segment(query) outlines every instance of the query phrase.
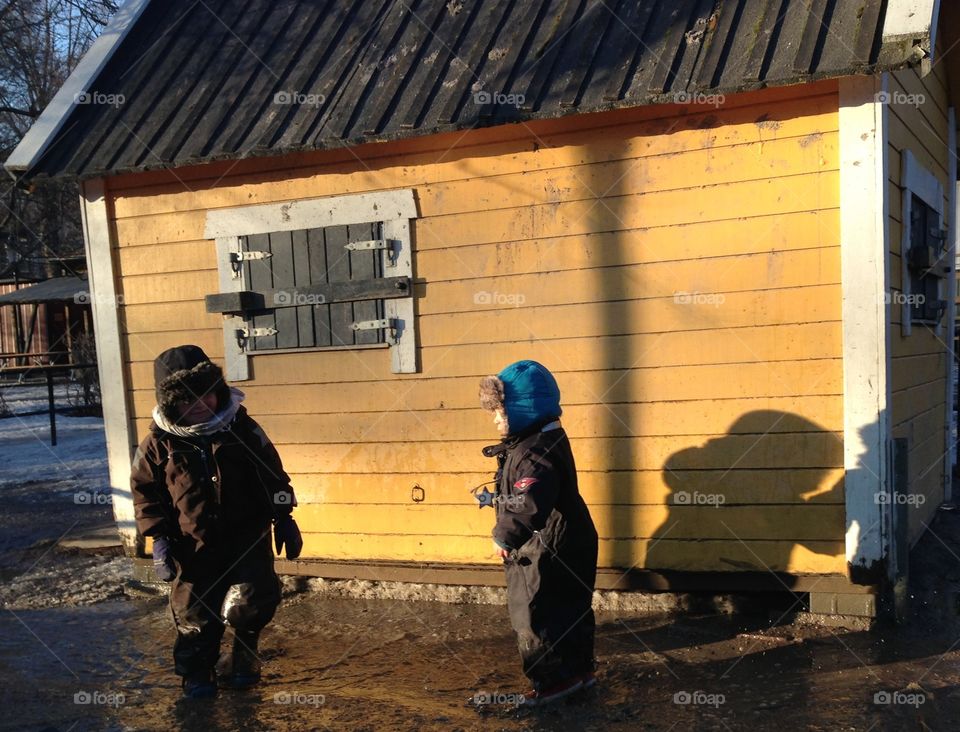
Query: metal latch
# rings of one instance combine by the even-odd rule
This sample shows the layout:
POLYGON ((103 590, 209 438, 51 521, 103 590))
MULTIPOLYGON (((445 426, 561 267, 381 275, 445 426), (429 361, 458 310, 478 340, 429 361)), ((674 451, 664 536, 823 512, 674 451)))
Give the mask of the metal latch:
POLYGON ((345 245, 344 248, 351 251, 384 250, 387 255, 387 266, 391 267, 396 266, 397 251, 394 240, 386 239, 377 239, 373 240, 363 240, 351 242, 345 245))
POLYGON ((247 342, 250 338, 265 337, 274 335, 278 332, 276 328, 269 327, 269 328, 258 327, 256 328, 240 328, 235 331, 238 345, 241 350, 245 350, 247 342))
POLYGON ((948 233, 947 229, 934 226, 929 229, 929 235, 933 238, 940 241, 944 241, 947 239, 948 233))
POLYGON ((238 278, 241 272, 243 263, 247 261, 262 260, 271 258, 274 255, 270 252, 262 251, 236 251, 229 254, 230 264, 234 274, 234 278, 238 278))
POLYGON ((387 341, 391 343, 396 343, 396 334, 397 320, 393 318, 381 319, 353 322, 352 329, 356 331, 369 330, 383 330, 388 331, 385 335, 387 341))

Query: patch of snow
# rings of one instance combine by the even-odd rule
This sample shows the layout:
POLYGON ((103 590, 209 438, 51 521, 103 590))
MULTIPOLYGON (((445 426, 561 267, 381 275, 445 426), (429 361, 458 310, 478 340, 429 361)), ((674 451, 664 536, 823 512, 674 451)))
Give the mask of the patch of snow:
MULTIPOLYGON (((0 387, 0 397, 13 414, 48 409, 48 394, 45 384, 33 385, 19 385, 5 384, 0 387)), ((66 382, 55 382, 54 387, 55 406, 62 408, 68 404, 69 386, 66 382)))
POLYGON ((57 414, 56 423, 58 444, 51 447, 49 419, 48 415, 33 415, 26 417, 14 416, 0 420, 0 488, 29 481, 72 481, 75 487, 93 495, 109 491, 105 440, 102 417, 67 417, 57 414))
POLYGON ((62 554, 52 552, 26 573, 6 580, 0 587, 0 607, 14 610, 64 606, 88 605, 123 596, 125 583, 133 577, 132 561, 125 557, 118 557, 108 560, 96 555, 66 560, 62 554))

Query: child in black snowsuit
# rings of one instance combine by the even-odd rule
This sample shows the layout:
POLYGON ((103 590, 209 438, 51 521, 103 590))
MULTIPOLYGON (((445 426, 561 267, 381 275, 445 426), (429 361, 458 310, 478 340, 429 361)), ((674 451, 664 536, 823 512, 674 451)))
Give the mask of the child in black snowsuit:
POLYGON ((533 684, 533 690, 524 696, 526 705, 545 704, 595 684, 593 595, 597 562, 598 536, 587 507, 579 494, 575 464, 568 439, 560 423, 560 392, 552 373, 536 361, 520 361, 481 381, 480 405, 495 413, 495 421, 503 438, 500 444, 484 448, 484 455, 498 458, 495 505, 497 518, 493 534, 497 552, 504 562, 511 624, 516 632, 524 672, 533 684))
POLYGON ((222 372, 197 346, 186 345, 167 350, 154 361, 157 402, 150 431, 134 456, 131 483, 138 533, 153 538, 154 567, 160 580, 171 581, 170 604, 177 633, 174 649, 175 672, 183 677, 184 696, 195 698, 215 696, 217 680, 222 687, 245 688, 259 681, 258 637, 280 603, 280 582, 274 570, 274 554, 269 542, 272 523, 277 552, 285 545, 288 559, 297 558, 303 543, 291 513, 296 504, 290 482, 272 443, 240 404, 244 393, 225 384, 222 372), (226 623, 234 629, 232 651, 217 659, 226 623))

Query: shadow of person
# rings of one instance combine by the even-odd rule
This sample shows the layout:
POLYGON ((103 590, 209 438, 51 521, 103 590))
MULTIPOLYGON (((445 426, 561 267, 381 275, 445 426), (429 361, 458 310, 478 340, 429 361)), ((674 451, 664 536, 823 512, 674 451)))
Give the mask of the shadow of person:
POLYGON ((647 546, 645 567, 667 574, 675 572, 728 572, 753 573, 769 589, 792 589, 799 574, 845 574, 845 505, 843 485, 843 442, 839 435, 798 414, 772 410, 756 410, 741 415, 724 435, 672 454, 663 467, 667 516, 652 534, 647 546))

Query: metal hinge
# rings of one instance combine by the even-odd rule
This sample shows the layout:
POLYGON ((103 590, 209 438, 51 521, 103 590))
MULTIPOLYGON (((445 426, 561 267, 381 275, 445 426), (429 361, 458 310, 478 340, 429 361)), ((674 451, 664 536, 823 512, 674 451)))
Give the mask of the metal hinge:
POLYGON ((251 261, 269 259, 274 255, 270 252, 262 251, 237 251, 229 253, 230 264, 233 271, 233 275, 235 279, 240 277, 242 266, 245 261, 251 261))
POLYGON ((351 328, 356 331, 367 330, 382 330, 389 331, 384 335, 388 343, 396 343, 396 337, 397 319, 393 318, 380 319, 354 322, 351 328))
POLYGON ((397 253, 394 241, 389 239, 377 239, 373 240, 363 240, 351 242, 345 245, 344 248, 351 251, 384 250, 387 254, 387 266, 394 267, 396 264, 397 253))
POLYGON ((235 331, 238 345, 241 351, 245 350, 247 342, 251 338, 266 337, 274 335, 278 332, 276 328, 265 328, 259 327, 257 328, 240 328, 235 331))

